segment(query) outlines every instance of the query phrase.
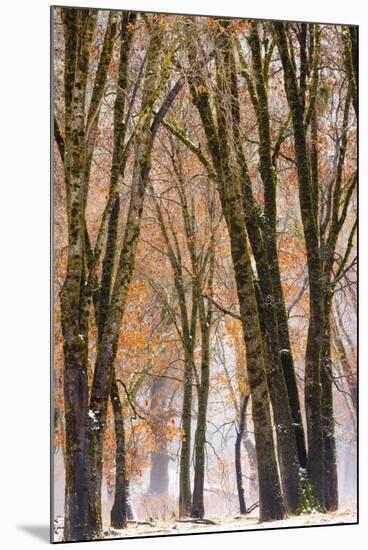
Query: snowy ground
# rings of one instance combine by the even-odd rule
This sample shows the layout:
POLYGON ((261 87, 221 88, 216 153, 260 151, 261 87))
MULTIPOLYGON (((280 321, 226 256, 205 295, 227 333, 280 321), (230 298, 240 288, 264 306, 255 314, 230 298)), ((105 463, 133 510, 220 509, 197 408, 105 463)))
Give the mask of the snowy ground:
MULTIPOLYGON (((332 513, 322 514, 321 513, 303 514, 299 516, 292 516, 284 520, 263 523, 259 523, 256 517, 217 518, 210 518, 214 524, 206 525, 186 522, 170 521, 130 522, 125 530, 117 530, 106 527, 104 531, 104 538, 122 538, 166 535, 186 533, 197 533, 229 531, 234 531, 248 529, 254 529, 309 526, 348 524, 356 523, 357 519, 356 511, 352 510, 343 510, 332 513)), ((55 542, 59 542, 63 541, 62 528, 63 523, 62 518, 58 518, 55 523, 55 542)))

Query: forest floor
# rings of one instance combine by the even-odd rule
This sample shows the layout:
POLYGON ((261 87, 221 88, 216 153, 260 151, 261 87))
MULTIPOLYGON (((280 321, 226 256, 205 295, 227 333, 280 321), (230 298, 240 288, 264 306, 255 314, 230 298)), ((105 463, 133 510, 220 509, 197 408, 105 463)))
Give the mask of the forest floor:
MULTIPOLYGON (((145 522, 131 521, 126 529, 118 530, 106 527, 104 531, 104 539, 156 536, 169 535, 235 531, 291 527, 330 525, 353 524, 357 522, 357 514, 355 510, 341 510, 331 513, 318 513, 302 514, 298 516, 291 516, 284 520, 259 523, 257 517, 249 516, 237 516, 233 518, 211 518, 211 524, 203 524, 192 522, 188 520, 181 521, 179 520, 155 521, 155 520, 145 522)), ((62 523, 61 518, 56 522, 55 529, 55 542, 62 542, 62 523)))

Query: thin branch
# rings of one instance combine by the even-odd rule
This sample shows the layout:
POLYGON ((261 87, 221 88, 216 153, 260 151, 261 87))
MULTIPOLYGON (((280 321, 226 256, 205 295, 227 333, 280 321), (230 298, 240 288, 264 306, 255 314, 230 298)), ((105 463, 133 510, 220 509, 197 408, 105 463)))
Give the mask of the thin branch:
POLYGON ((210 302, 219 310, 223 313, 232 317, 238 320, 241 320, 241 316, 224 307, 219 304, 211 297, 205 293, 202 293, 202 296, 208 300, 210 302))
POLYGON ((292 310, 298 303, 302 297, 307 288, 309 283, 308 276, 305 276, 303 283, 303 284, 297 295, 290 305, 288 306, 287 311, 289 317, 290 315, 292 310))
POLYGON ((174 100, 184 85, 185 81, 184 77, 180 77, 176 83, 173 87, 168 93, 159 110, 156 114, 153 121, 151 128, 152 135, 155 135, 166 114, 170 108, 174 100))
POLYGON ((130 395, 126 386, 124 382, 123 383, 120 379, 116 379, 116 382, 120 383, 123 387, 125 391, 128 401, 133 411, 134 415, 133 419, 137 418, 137 417, 146 422, 149 423, 149 420, 146 418, 140 415, 136 409, 130 397, 130 395))

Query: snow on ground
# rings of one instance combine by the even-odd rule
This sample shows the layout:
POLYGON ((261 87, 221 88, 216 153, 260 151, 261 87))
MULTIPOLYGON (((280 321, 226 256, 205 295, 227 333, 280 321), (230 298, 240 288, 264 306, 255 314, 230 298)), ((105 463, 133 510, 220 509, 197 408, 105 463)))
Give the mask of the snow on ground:
MULTIPOLYGON (((152 536, 166 535, 186 533, 199 533, 229 531, 240 531, 246 529, 254 529, 290 527, 329 525, 353 524, 357 522, 357 515, 355 510, 341 510, 336 512, 323 514, 319 513, 304 514, 297 516, 291 516, 284 520, 259 523, 257 518, 247 516, 243 517, 239 516, 235 518, 210 518, 216 524, 206 525, 186 522, 172 521, 129 522, 128 527, 122 530, 116 530, 106 526, 104 530, 104 538, 122 538, 152 536)), ((62 530, 63 522, 62 518, 58 518, 55 522, 55 542, 61 542, 63 539, 62 530)))

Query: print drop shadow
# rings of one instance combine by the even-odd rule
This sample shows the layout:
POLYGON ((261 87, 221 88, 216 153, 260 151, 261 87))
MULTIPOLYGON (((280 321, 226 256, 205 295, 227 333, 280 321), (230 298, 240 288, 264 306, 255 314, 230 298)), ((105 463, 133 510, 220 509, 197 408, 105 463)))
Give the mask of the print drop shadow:
POLYGON ((34 537, 46 543, 50 543, 50 529, 49 525, 18 525, 17 527, 18 529, 28 533, 34 537))

